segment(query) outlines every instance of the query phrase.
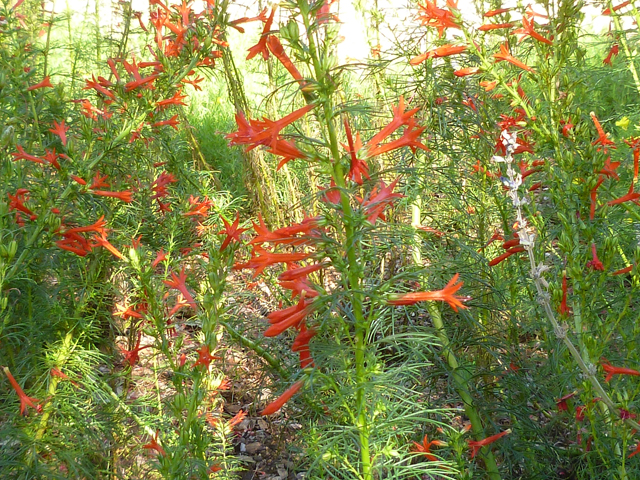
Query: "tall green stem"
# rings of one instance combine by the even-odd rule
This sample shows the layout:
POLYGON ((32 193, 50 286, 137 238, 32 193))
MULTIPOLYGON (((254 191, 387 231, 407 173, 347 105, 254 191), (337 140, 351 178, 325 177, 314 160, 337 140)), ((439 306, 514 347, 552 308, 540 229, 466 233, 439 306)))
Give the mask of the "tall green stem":
MULTIPOLYGON (((340 192, 340 201, 343 213, 343 224, 348 267, 347 280, 345 287, 350 293, 355 324, 354 340, 356 379, 357 428, 359 433, 361 464, 361 472, 363 480, 373 480, 369 440, 370 430, 367 412, 367 400, 365 392, 365 388, 368 378, 366 363, 367 340, 369 328, 369 324, 363 313, 363 299, 360 291, 361 269, 356 250, 358 244, 350 198, 346 192, 346 184, 334 121, 334 113, 331 99, 327 94, 321 103, 332 161, 332 177, 340 192)), ((316 79, 319 83, 321 92, 327 77, 327 73, 322 66, 315 41, 314 32, 311 27, 308 10, 301 8, 301 12, 309 43, 309 51, 316 79)))

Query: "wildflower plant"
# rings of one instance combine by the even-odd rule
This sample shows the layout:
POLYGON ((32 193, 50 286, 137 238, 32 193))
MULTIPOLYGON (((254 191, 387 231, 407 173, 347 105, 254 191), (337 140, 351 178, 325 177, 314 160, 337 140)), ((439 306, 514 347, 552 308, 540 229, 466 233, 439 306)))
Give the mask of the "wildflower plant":
MULTIPOLYGON (((371 168, 372 159, 408 148, 415 154, 429 150, 421 139, 425 129, 416 121, 417 108, 410 108, 401 96, 388 123, 368 138, 356 129, 358 119, 349 103, 340 103, 341 72, 334 55, 339 26, 327 3, 300 1, 285 2, 281 7, 289 20, 276 31, 271 10, 259 42, 249 50, 249 56, 275 57, 292 77, 300 92, 299 103, 280 120, 247 118, 241 110, 236 115, 238 130, 227 136, 231 144, 244 146, 247 151, 262 147, 277 158, 278 169, 289 162, 304 163, 317 174, 321 192, 311 197, 316 215, 271 231, 261 218, 254 225, 251 257, 234 265, 235 270, 253 270, 253 277, 263 274, 273 265, 284 264, 286 268, 278 277, 280 287, 292 291, 293 303, 269 314, 265 337, 288 336, 299 359, 299 371, 279 390, 283 393, 260 411, 264 415, 273 415, 300 392, 326 415, 309 422, 310 439, 314 453, 307 473, 312 476, 329 474, 334 477, 371 479, 379 475, 405 479, 427 471, 445 473, 442 462, 407 463, 410 441, 418 425, 430 422, 434 413, 427 405, 416 407, 423 394, 412 386, 410 379, 429 363, 426 347, 437 340, 423 329, 396 325, 402 316, 394 306, 434 301, 448 303, 453 309, 464 308, 465 298, 456 294, 463 285, 455 275, 444 289, 418 293, 402 293, 396 290, 401 277, 387 277, 379 259, 394 237, 392 224, 387 222, 390 209, 402 200, 400 177, 387 179, 392 172, 374 174, 371 168), (296 134, 292 127, 304 118, 312 120, 319 135, 312 137, 296 134), (393 366, 385 363, 383 352, 386 348, 397 349, 405 360, 393 366)), ((399 224, 401 235, 411 238, 414 229, 399 224)))
POLYGON ((197 72, 213 67, 226 44, 220 39, 219 11, 210 6, 197 13, 188 5, 166 5, 160 1, 150 15, 155 35, 148 58, 123 50, 103 63, 104 71, 86 78, 79 98, 71 98, 55 71, 43 76, 40 45, 33 34, 40 18, 22 15, 20 1, 13 5, 3 3, 0 37, 4 46, 0 59, 2 137, 0 203, 0 331, 3 396, 0 427, 3 440, 0 471, 12 477, 58 478, 67 477, 101 478, 125 470, 133 476, 155 470, 164 477, 229 478, 237 468, 237 462, 227 457, 234 426, 242 420, 225 418, 220 412, 224 376, 215 368, 218 322, 225 315, 222 301, 231 250, 220 249, 218 214, 227 215, 227 197, 213 192, 208 176, 187 171, 184 143, 174 132, 181 123, 180 109, 188 95, 186 85, 198 86, 197 72), (154 364, 155 395, 136 396, 140 364, 154 364), (187 320, 200 327, 199 345, 193 345, 185 327, 187 320), (142 468, 127 463, 129 456, 147 454, 142 468), (195 279, 204 277, 212 294, 202 294, 195 279), (171 380, 169 389, 159 386, 165 377, 171 380))

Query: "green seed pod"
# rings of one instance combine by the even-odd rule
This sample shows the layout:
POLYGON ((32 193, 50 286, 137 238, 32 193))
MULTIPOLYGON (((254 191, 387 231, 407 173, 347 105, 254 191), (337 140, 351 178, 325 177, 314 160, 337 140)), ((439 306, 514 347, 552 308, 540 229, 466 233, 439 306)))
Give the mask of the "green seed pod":
POLYGON ((4 297, 0 299, 0 311, 1 311, 5 310, 8 304, 8 298, 6 297, 4 297))
POLYGON ((11 144, 13 139, 15 128, 11 125, 7 125, 0 136, 0 148, 2 148, 6 147, 11 144))
POLYGON ((15 256, 17 252, 17 242, 14 240, 12 240, 9 245, 8 252, 8 260, 11 261, 15 256))
POLYGON ((0 243, 0 257, 4 258, 8 258, 9 254, 8 250, 5 246, 4 244, 0 243))

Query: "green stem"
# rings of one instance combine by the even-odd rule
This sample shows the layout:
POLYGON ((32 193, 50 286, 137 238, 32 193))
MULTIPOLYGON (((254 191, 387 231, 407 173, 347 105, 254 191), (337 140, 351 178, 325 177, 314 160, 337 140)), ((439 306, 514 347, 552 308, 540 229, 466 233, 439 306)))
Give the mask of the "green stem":
MULTIPOLYGON (((368 378, 366 360, 367 340, 369 324, 363 313, 363 300, 360 292, 361 266, 356 253, 357 240, 353 221, 354 217, 349 196, 346 191, 346 184, 335 126, 333 120, 334 114, 330 96, 325 96, 322 106, 332 160, 333 179, 340 192, 343 220, 348 268, 347 277, 345 288, 349 291, 355 320, 354 345, 356 381, 357 428, 359 433, 361 466, 361 472, 363 480, 373 480, 369 440, 370 431, 367 413, 367 401, 365 390, 368 378)), ((309 51, 313 66, 315 76, 320 85, 320 91, 324 90, 324 83, 327 77, 325 70, 322 68, 315 40, 314 33, 311 27, 308 10, 301 8, 301 12, 309 44, 309 51)))
POLYGON ((220 325, 224 327, 228 334, 242 345, 252 350, 265 360, 282 378, 286 380, 289 378, 289 374, 280 364, 280 362, 263 348, 255 342, 249 339, 233 328, 230 324, 220 318, 218 321, 220 325))
MULTIPOLYGON (((436 330, 436 334, 440 341, 443 347, 443 355, 452 372, 451 375, 457 392, 463 402, 465 413, 470 420, 473 434, 475 438, 479 440, 485 437, 483 426, 480 416, 473 404, 473 399, 468 389, 468 380, 467 376, 462 374, 458 361, 451 347, 451 343, 446 332, 438 306, 432 302, 427 302, 427 309, 436 330)), ((480 452, 484 456, 486 472, 491 480, 499 480, 501 479, 495 459, 491 451, 490 446, 483 446, 480 452)))

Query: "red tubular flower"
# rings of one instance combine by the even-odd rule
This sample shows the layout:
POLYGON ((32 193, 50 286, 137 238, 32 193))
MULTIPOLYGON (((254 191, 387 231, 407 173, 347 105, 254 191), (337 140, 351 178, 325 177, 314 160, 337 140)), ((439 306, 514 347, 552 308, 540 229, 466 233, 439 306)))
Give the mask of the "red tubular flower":
POLYGON ((267 242, 276 245, 280 244, 289 245, 300 245, 308 243, 308 238, 301 237, 297 237, 298 233, 309 237, 313 236, 313 232, 318 226, 318 217, 305 217, 302 222, 294 224, 272 231, 267 228, 260 214, 258 216, 259 224, 253 223, 254 228, 257 235, 249 243, 259 245, 267 242))
POLYGON ((159 455, 166 456, 166 452, 163 448, 158 442, 157 439, 158 441, 159 430, 157 430, 154 437, 146 444, 142 446, 144 447, 142 448, 150 450, 155 450, 159 455))
POLYGON ((429 461, 437 461, 437 457, 432 454, 430 449, 433 445, 438 446, 442 446, 447 444, 439 440, 428 441, 428 437, 429 436, 425 435, 421 444, 414 441, 412 450, 416 452, 422 453, 429 461))
POLYGON ((576 395, 576 394, 575 390, 574 392, 568 394, 562 397, 557 401, 556 402, 557 407, 559 411, 568 411, 568 409, 567 400, 571 398, 576 395))
POLYGON ((446 44, 424 53, 411 59, 409 63, 413 66, 419 65, 423 62, 428 59, 435 58, 440 58, 457 54, 461 53, 466 51, 467 47, 463 45, 459 46, 455 46, 451 44, 446 44))
POLYGON ((222 218, 224 225, 224 229, 218 232, 218 235, 227 235, 220 247, 220 251, 225 250, 228 245, 233 241, 240 243, 240 234, 249 229, 243 228, 239 228, 239 212, 237 212, 235 221, 231 224, 225 220, 227 219, 222 218))
POLYGON ((135 347, 131 350, 127 350, 119 346, 121 352, 124 357, 126 362, 132 367, 139 361, 139 353, 142 349, 151 348, 153 345, 146 345, 140 348, 141 337, 141 333, 139 333, 135 347))
POLYGON ((49 129, 49 132, 53 133, 59 137, 64 147, 67 143, 67 139, 66 132, 70 129, 65 124, 64 120, 61 120, 60 124, 56 121, 53 122, 53 128, 49 129))
POLYGON ((124 319, 135 318, 142 319, 143 315, 135 310, 129 305, 124 305, 116 303, 115 306, 117 311, 112 315, 116 316, 120 316, 124 319))
POLYGON ((254 57, 260 52, 264 60, 267 60, 269 56, 269 51, 266 44, 273 21, 276 9, 275 5, 271 10, 270 14, 264 25, 259 42, 257 44, 250 48, 246 60, 249 60, 254 57))
POLYGON ((270 148, 266 151, 276 156, 284 157, 279 162, 275 170, 278 171, 287 163, 295 159, 301 159, 306 158, 306 155, 298 149, 294 142, 285 140, 278 138, 270 145, 270 148))
POLYGON ((285 403, 289 401, 294 394, 304 385, 304 380, 301 380, 293 384, 289 389, 288 389, 278 398, 265 407, 260 414, 261 416, 267 415, 271 415, 275 413, 280 410, 285 403))
POLYGON ((576 407, 575 416, 576 421, 580 422, 584 421, 585 417, 585 412, 587 408, 587 407, 583 405, 579 405, 581 406, 576 407))
POLYGON ((318 264, 312 264, 305 267, 290 268, 286 271, 279 275, 278 280, 283 281, 287 281, 294 280, 299 278, 306 277, 311 273, 318 271, 325 267, 326 265, 322 263, 318 264))
POLYGON ((99 81, 95 79, 95 76, 92 76, 92 80, 85 80, 86 85, 82 90, 93 89, 102 94, 113 100, 116 98, 113 92, 112 92, 105 87, 99 83, 99 81))
POLYGON ((594 145, 600 145, 602 146, 597 148, 599 152, 602 148, 606 152, 609 145, 612 149, 616 149, 615 142, 614 142, 608 138, 608 134, 604 132, 604 131, 594 112, 590 112, 590 115, 598 133, 599 137, 591 143, 594 145))
POLYGON ((611 66, 612 64, 611 60, 613 56, 617 56, 619 53, 619 47, 617 43, 615 43, 611 48, 607 56, 603 61, 603 64, 611 66))
POLYGON ((281 63, 284 67, 299 84, 301 88, 305 88, 306 84, 302 76, 302 75, 285 52, 283 47, 279 40, 276 36, 270 35, 267 39, 267 46, 269 50, 281 63))
POLYGON ((499 29, 510 28, 514 27, 516 25, 513 23, 498 23, 494 24, 490 23, 488 24, 484 24, 479 27, 478 28, 479 31, 490 31, 499 29))
POLYGON ((67 235, 71 234, 89 232, 95 232, 99 234, 106 233, 104 226, 106 225, 106 221, 104 219, 104 214, 94 223, 90 225, 82 227, 77 227, 66 229, 63 235, 67 235))
POLYGON ((63 380, 66 380, 73 384, 75 387, 79 387, 80 385, 76 382, 70 379, 67 375, 57 368, 53 367, 50 371, 51 376, 53 377, 57 377, 63 380))
POLYGON ((105 248, 116 257, 120 259, 125 259, 124 255, 120 252, 108 241, 106 237, 106 232, 100 235, 94 234, 92 238, 97 244, 93 246, 101 246, 105 248))
POLYGON ((469 67, 465 68, 459 69, 453 72, 456 77, 463 77, 467 76, 474 75, 481 73, 481 69, 478 67, 469 67))
POLYGON ((630 266, 621 269, 611 273, 613 274, 611 275, 620 275, 624 274, 629 273, 632 271, 633 267, 633 265, 628 265, 630 266))
POLYGON ((50 78, 49 76, 45 76, 42 81, 27 88, 27 91, 31 91, 42 88, 53 88, 53 86, 50 82, 50 78))
POLYGON ((32 162, 46 165, 48 163, 44 159, 35 156, 25 152, 22 146, 16 145, 17 153, 10 153, 13 157, 13 161, 23 160, 27 160, 32 162))
POLYGON ((592 260, 587 263, 587 267, 596 270, 604 271, 604 267, 602 263, 599 259, 597 255, 596 243, 592 243, 591 247, 592 255, 592 260))
POLYGON ((612 9, 608 8, 603 11, 602 14, 605 15, 611 15, 613 11, 614 12, 619 10, 631 4, 631 0, 627 0, 618 5, 613 7, 612 9))
POLYGON ((493 55, 496 60, 496 63, 502 61, 506 61, 520 68, 532 73, 536 72, 530 67, 514 57, 510 54, 509 49, 508 42, 505 43, 500 46, 500 52, 493 55))
POLYGON ((402 137, 384 144, 376 146, 368 146, 368 156, 374 156, 407 146, 411 148, 414 154, 418 148, 428 152, 430 150, 417 139, 427 127, 417 127, 413 119, 408 120, 407 127, 403 133, 402 137))
POLYGON ((275 253, 268 251, 261 247, 256 246, 253 250, 251 259, 247 262, 243 264, 236 263, 233 267, 234 270, 247 269, 254 269, 253 279, 259 274, 268 266, 285 262, 295 262, 303 260, 312 255, 309 253, 275 253))
POLYGON ((607 177, 611 177, 616 179, 620 179, 619 178, 615 170, 620 166, 621 162, 612 162, 610 157, 606 159, 602 171, 601 169, 598 173, 607 177))
POLYGON ((525 248, 522 246, 515 246, 506 251, 506 252, 491 260, 488 264, 491 267, 497 265, 511 256, 518 253, 525 251, 525 248))
POLYGON ((28 397, 13 376, 10 371, 8 367, 2 367, 11 385, 18 395, 20 402, 20 414, 25 415, 28 406, 34 409, 38 412, 42 412, 42 406, 38 402, 40 401, 37 399, 32 397, 28 397))
POLYGON ((194 363, 192 366, 194 368, 199 365, 204 366, 207 370, 212 360, 219 360, 222 358, 217 356, 211 355, 209 345, 205 345, 197 350, 198 355, 198 359, 194 363))
POLYGON ((170 126, 176 130, 178 130, 177 126, 181 123, 179 121, 177 118, 177 114, 167 120, 155 122, 156 123, 151 124, 151 126, 157 128, 163 126, 170 126))
POLYGON ((98 190, 92 190, 91 193, 95 195, 114 198, 118 199, 127 203, 131 203, 133 200, 132 196, 134 194, 130 191, 122 191, 118 192, 98 190))
POLYGON ((157 107, 164 108, 170 105, 178 105, 187 106, 183 101, 188 95, 181 95, 181 90, 177 90, 171 98, 163 100, 156 103, 157 107))
POLYGON ((447 0, 447 6, 449 10, 438 8, 435 1, 427 0, 425 6, 418 5, 422 12, 418 17, 422 24, 428 27, 432 27, 437 29, 440 37, 442 37, 445 29, 450 28, 460 29, 460 27, 457 23, 454 15, 451 10, 457 9, 457 0, 447 0))
POLYGON ((483 16, 488 18, 491 17, 505 13, 510 12, 508 11, 513 10, 510 8, 498 8, 498 9, 487 11, 483 16))
POLYGON ((636 447, 634 451, 633 452, 629 454, 627 458, 631 458, 637 454, 639 454, 640 452, 640 442, 639 442, 636 447))
POLYGON ((362 176, 368 179, 370 178, 368 173, 369 167, 366 161, 357 158, 357 153, 363 146, 361 141, 360 134, 356 133, 355 142, 347 119, 345 116, 344 121, 345 132, 347 137, 348 146, 342 145, 349 154, 351 159, 350 169, 347 177, 361 186, 363 182, 362 176))
POLYGON ((635 201, 639 199, 640 197, 640 193, 634 193, 633 191, 634 187, 634 183, 632 182, 629 189, 628 193, 616 199, 612 200, 606 203, 610 206, 622 203, 629 201, 635 201))
POLYGON ((183 266, 179 275, 178 276, 173 272, 171 272, 171 280, 163 280, 164 284, 179 291, 183 295, 185 299, 188 303, 194 310, 198 309, 195 301, 188 290, 186 284, 186 280, 185 267, 183 266))
POLYGON ((399 179, 397 179, 387 186, 383 181, 370 192, 368 200, 362 200, 362 206, 369 222, 374 224, 378 218, 385 220, 384 209, 393 203, 395 199, 404 197, 404 195, 397 193, 392 193, 399 179))
POLYGON ((561 303, 557 311, 562 315, 570 315, 573 311, 567 305, 567 281, 566 272, 564 272, 562 282, 562 298, 561 303))
POLYGON ((601 358, 601 364, 603 369, 607 374, 604 381, 609 382, 614 375, 625 375, 640 376, 640 371, 628 368, 622 367, 615 367, 610 364, 605 358, 601 358))
POLYGON ((403 294, 396 294, 387 299, 387 304, 392 305, 411 305, 421 301, 442 301, 447 303, 457 312, 459 308, 464 309, 468 308, 462 302, 469 300, 469 297, 462 297, 454 295, 463 285, 462 281, 457 283, 460 274, 455 274, 445 287, 441 290, 422 292, 411 292, 403 294))
POLYGON ((627 140, 624 140, 627 145, 632 148, 634 160, 634 182, 637 180, 639 172, 640 154, 640 136, 635 138, 631 138, 627 140))
POLYGON ((7 193, 9 200, 9 211, 15 210, 23 213, 29 216, 29 219, 33 221, 33 220, 37 219, 37 215, 24 205, 24 202, 28 200, 29 191, 25 189, 18 189, 14 195, 7 193))
POLYGON ((408 125, 409 119, 419 110, 419 106, 406 112, 404 112, 405 105, 403 96, 400 97, 398 106, 393 108, 393 112, 394 116, 390 123, 387 125, 379 132, 370 139, 366 146, 367 150, 376 147, 397 129, 404 125, 408 125))
POLYGON ((189 211, 182 214, 185 216, 196 216, 207 217, 208 211, 213 204, 213 202, 206 197, 202 202, 199 201, 199 197, 194 197, 191 194, 189 201, 191 207, 189 211))
POLYGON ((264 332, 264 337, 272 337, 280 334, 289 328, 300 324, 305 317, 315 310, 315 308, 311 302, 301 297, 299 302, 295 306, 271 313, 268 316, 269 321, 272 325, 264 332))
POLYGON ((500 438, 512 432, 508 429, 504 431, 497 434, 478 441, 468 440, 468 443, 471 450, 471 458, 474 458, 478 452, 481 448, 494 442, 500 438))
POLYGON ((553 45, 552 41, 544 37, 538 33, 534 29, 534 25, 533 21, 529 21, 525 15, 522 20, 522 28, 516 29, 511 33, 518 36, 518 43, 522 41, 526 36, 530 36, 535 39, 539 41, 548 45, 553 45))

